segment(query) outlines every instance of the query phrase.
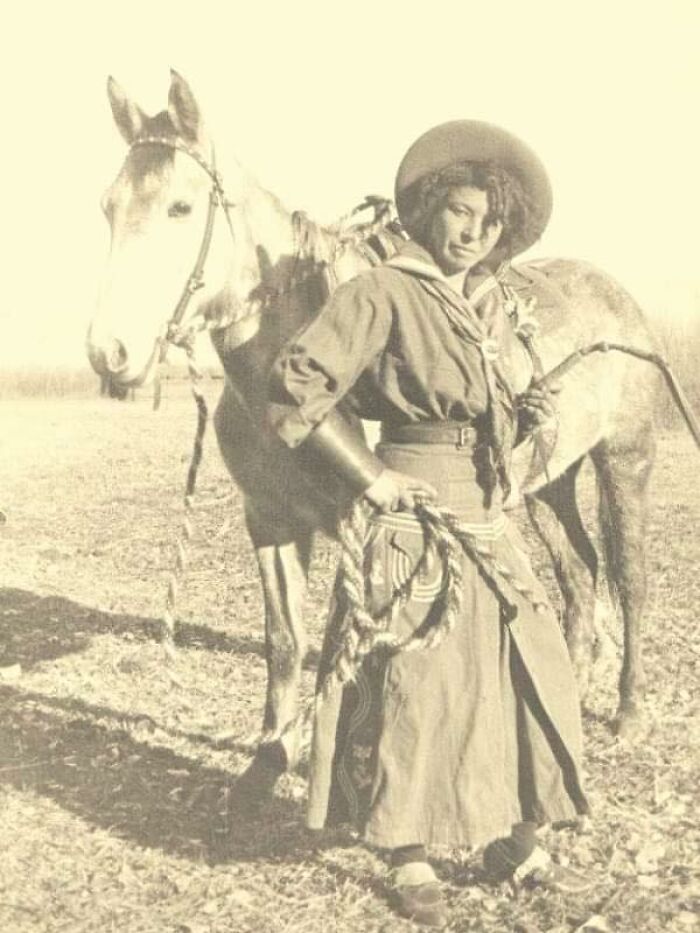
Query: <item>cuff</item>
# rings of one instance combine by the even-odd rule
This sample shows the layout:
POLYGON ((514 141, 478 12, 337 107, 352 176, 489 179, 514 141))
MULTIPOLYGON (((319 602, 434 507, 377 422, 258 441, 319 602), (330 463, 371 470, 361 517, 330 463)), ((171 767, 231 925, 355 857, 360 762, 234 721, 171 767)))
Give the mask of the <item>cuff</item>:
POLYGON ((355 494, 362 494, 371 486, 384 469, 384 465, 369 449, 361 438, 336 411, 332 411, 308 436, 303 446, 319 453, 325 463, 347 482, 355 494))

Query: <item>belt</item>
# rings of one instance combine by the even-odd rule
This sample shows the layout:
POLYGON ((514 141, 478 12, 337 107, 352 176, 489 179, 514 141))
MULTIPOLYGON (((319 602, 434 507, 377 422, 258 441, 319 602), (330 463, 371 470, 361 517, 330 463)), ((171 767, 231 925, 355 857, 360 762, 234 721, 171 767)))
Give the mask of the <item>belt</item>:
POLYGON ((483 439, 483 429, 479 429, 474 421, 465 422, 447 421, 435 421, 396 425, 381 423, 381 442, 390 443, 440 444, 453 446, 458 449, 468 448, 473 449, 483 439))

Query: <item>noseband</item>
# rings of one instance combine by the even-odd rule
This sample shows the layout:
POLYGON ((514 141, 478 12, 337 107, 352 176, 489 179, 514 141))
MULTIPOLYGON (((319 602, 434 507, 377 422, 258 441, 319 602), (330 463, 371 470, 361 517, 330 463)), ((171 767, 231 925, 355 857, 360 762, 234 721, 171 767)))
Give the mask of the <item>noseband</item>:
POLYGON ((161 146, 185 153, 200 165, 212 181, 209 197, 208 211, 202 240, 193 270, 186 282, 176 306, 165 328, 165 336, 161 340, 159 361, 164 362, 169 343, 178 344, 188 339, 182 328, 188 306, 194 293, 204 286, 204 269, 211 244, 217 206, 222 207, 233 242, 235 238, 229 208, 234 205, 225 196, 222 179, 215 166, 213 151, 210 163, 197 151, 176 138, 156 136, 146 136, 137 139, 132 143, 131 148, 153 145, 161 146))

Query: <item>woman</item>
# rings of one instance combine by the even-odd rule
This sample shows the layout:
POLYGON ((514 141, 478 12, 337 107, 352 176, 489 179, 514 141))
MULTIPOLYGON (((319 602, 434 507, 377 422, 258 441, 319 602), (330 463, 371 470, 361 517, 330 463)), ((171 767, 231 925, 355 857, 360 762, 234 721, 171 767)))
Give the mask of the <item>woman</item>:
MULTIPOLYGON (((545 600, 515 532, 501 514, 510 487, 509 455, 519 433, 551 412, 547 398, 518 378, 527 356, 509 324, 500 279, 509 259, 539 238, 551 213, 550 187, 543 166, 524 144, 498 127, 459 120, 430 130, 411 147, 399 169, 395 190, 399 216, 412 239, 396 258, 338 288, 320 314, 288 346, 275 364, 269 412, 272 425, 286 444, 311 448, 375 507, 366 544, 368 597, 375 610, 384 607, 421 558, 425 539, 412 509, 419 500, 431 499, 455 512, 472 534, 486 542, 531 596, 507 590, 464 555, 462 617, 439 647, 396 655, 371 653, 353 682, 318 706, 312 751, 309 824, 313 827, 352 820, 370 844, 390 850, 394 901, 399 913, 425 925, 441 926, 447 917, 440 889, 425 852, 425 845, 485 846, 485 865, 496 876, 538 882, 573 891, 583 887, 583 880, 555 865, 534 843, 537 824, 573 819, 587 810, 579 773, 580 723, 575 684, 561 632, 552 612, 536 613, 534 604, 545 600), (350 434, 335 409, 341 401, 362 417, 382 422, 381 442, 373 454, 350 434)), ((441 590, 442 567, 428 567, 391 628, 401 638, 429 623, 441 590)), ((347 610, 342 590, 337 591, 321 663, 320 684, 333 664, 347 610)))

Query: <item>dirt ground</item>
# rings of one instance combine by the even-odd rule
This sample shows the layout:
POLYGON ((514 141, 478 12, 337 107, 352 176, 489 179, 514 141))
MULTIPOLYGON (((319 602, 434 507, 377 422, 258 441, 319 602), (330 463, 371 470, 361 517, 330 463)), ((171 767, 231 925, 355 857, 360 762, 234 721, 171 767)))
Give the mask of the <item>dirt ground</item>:
MULTIPOLYGON (((0 556, 3 588, 0 592, 0 931, 46 933, 211 933, 411 930, 386 906, 381 855, 357 846, 350 835, 310 835, 303 829, 304 774, 284 776, 272 804, 255 816, 236 807, 235 780, 250 762, 261 718, 265 683, 260 594, 254 558, 242 524, 240 504, 208 436, 191 562, 179 596, 179 657, 167 666, 158 639, 165 589, 182 515, 182 490, 194 427, 192 400, 174 388, 157 414, 145 396, 132 403, 86 400, 2 402, 0 408, 0 556)), ((637 933, 698 930, 698 698, 700 566, 698 455, 685 434, 661 435, 650 517, 649 601, 645 645, 648 674, 647 735, 636 743, 622 744, 611 733, 620 632, 614 617, 607 623, 614 651, 600 667, 585 718, 588 786, 595 816, 587 832, 548 833, 546 841, 561 861, 580 867, 598 880, 594 891, 580 899, 491 887, 480 877, 478 853, 434 852, 437 868, 446 885, 454 931, 633 931, 637 933)), ((334 546, 322 541, 316 549, 308 615, 312 637, 304 688, 310 691, 335 556, 334 546)), ((593 515, 590 476, 583 497, 593 515)))

